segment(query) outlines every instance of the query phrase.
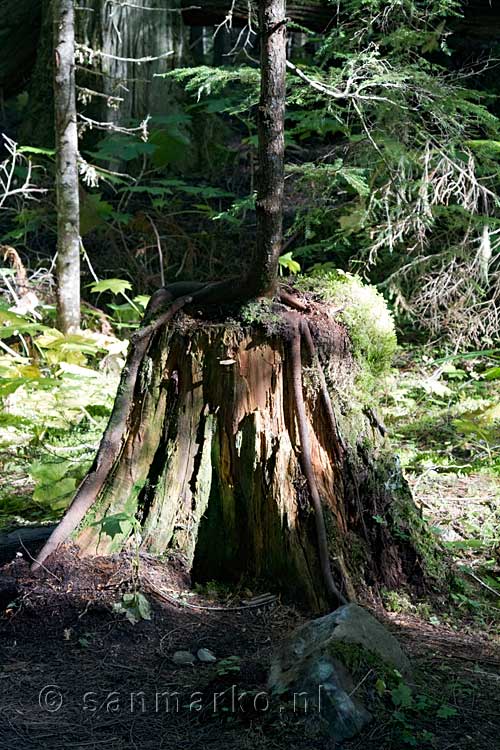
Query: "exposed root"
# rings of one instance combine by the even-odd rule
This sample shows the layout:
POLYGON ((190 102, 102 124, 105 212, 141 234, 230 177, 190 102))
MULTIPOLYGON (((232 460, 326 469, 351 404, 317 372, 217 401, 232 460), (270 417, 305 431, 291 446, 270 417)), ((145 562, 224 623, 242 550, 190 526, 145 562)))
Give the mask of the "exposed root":
POLYGON ((280 301, 289 307, 296 310, 303 312, 307 311, 308 306, 294 295, 288 292, 283 289, 280 289, 278 294, 280 301))
POLYGON ((373 427, 378 430, 381 436, 384 437, 387 435, 387 428, 379 418, 372 408, 369 407, 364 410, 365 415, 367 416, 372 426, 373 427))
POLYGON ((338 461, 342 463, 351 480, 355 495, 358 512, 365 538, 368 542, 369 538, 368 531, 363 514, 363 509, 359 492, 358 480, 349 461, 344 461, 344 456, 347 450, 338 426, 324 373, 312 336, 310 324, 307 319, 302 319, 300 324, 303 337, 307 345, 308 350, 311 357, 316 366, 319 379, 321 397, 324 405, 330 428, 335 436, 334 445, 335 454, 338 461))
POLYGON ((301 350, 301 323, 297 314, 292 313, 287 315, 292 327, 291 351, 292 379, 301 450, 301 464, 308 485, 314 512, 320 563, 321 569, 328 595, 338 603, 346 604, 347 600, 339 590, 334 582, 330 564, 326 529, 322 507, 312 464, 311 453, 311 447, 309 435, 303 394, 301 350))
POLYGON ((343 458, 342 451, 346 452, 346 447, 339 430, 326 380, 312 336, 310 324, 306 319, 302 319, 300 325, 300 331, 306 344, 312 361, 315 364, 319 380, 320 393, 323 403, 330 428, 336 439, 333 441, 335 454, 338 461, 341 462, 343 458))

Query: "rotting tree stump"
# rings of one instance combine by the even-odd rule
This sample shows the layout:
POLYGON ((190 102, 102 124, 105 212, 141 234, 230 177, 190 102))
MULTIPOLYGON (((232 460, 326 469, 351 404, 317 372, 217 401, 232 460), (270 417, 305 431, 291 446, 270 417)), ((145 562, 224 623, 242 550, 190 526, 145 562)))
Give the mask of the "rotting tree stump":
MULTIPOLYGON (((122 512, 139 518, 142 528, 141 549, 156 555, 182 554, 192 572, 193 581, 260 582, 318 611, 328 608, 328 598, 319 562, 315 520, 301 464, 301 452, 292 383, 289 331, 278 322, 270 326, 200 321, 183 314, 168 328, 155 334, 142 361, 135 386, 134 397, 119 455, 96 501, 73 537, 82 554, 105 554, 118 551, 130 544, 130 527, 122 521, 122 532, 109 538, 98 522, 122 512)), ((318 395, 315 369, 303 351, 304 390, 313 468, 322 505, 333 577, 346 598, 354 598, 358 584, 389 587, 422 579, 422 562, 409 533, 401 532, 414 510, 409 489, 394 463, 373 413, 338 408, 335 402, 335 383, 348 391, 356 373, 346 330, 329 315, 332 307, 325 306, 314 319, 313 331, 328 332, 327 356, 321 356, 334 402, 336 430, 332 428, 318 395)))

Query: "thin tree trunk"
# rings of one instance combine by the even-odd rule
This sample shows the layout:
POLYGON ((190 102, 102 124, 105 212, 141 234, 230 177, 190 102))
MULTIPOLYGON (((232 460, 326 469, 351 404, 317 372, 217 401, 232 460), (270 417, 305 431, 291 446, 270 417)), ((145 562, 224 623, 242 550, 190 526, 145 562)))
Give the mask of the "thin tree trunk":
POLYGON ((282 228, 284 177, 284 127, 286 80, 286 33, 285 0, 262 0, 259 4, 259 19, 261 54, 261 92, 258 115, 259 153, 258 187, 256 204, 257 236, 256 251, 249 277, 250 286, 253 296, 260 296, 273 290, 278 274, 278 266, 282 243, 282 228))
POLYGON ((54 86, 56 154, 56 191, 58 220, 57 233, 58 326, 65 333, 78 330, 80 323, 80 253, 78 163, 78 142, 75 85, 75 62, 74 11, 73 0, 56 0, 54 7, 54 37, 55 59, 54 86))

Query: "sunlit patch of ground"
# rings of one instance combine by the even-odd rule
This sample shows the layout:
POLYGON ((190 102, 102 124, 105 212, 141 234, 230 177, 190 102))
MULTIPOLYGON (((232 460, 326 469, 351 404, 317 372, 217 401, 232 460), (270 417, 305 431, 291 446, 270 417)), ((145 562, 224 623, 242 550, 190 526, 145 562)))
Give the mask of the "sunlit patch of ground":
MULTIPOLYGON (((495 374, 491 361, 480 359, 445 361, 429 357, 417 350, 404 352, 386 389, 383 411, 393 445, 399 454, 417 505, 449 557, 456 575, 451 579, 450 606, 441 614, 430 607, 427 617, 437 622, 460 622, 462 626, 482 628, 492 636, 499 635, 500 611, 500 388, 498 379, 489 379, 491 373, 495 374)), ((388 605, 399 612, 405 610, 405 604, 395 595, 388 605)))

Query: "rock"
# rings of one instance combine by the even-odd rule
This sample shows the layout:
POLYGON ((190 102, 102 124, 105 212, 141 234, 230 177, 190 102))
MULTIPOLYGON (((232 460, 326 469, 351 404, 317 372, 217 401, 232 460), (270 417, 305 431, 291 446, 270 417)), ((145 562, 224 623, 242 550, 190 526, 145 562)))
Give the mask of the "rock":
POLYGON ((215 656, 209 649, 205 648, 200 648, 197 652, 197 656, 200 661, 206 663, 213 663, 217 661, 215 656))
POLYGON ((270 689, 277 694, 293 694, 293 702, 301 693, 306 704, 309 721, 315 715, 330 735, 339 742, 354 736, 371 720, 372 716, 362 703, 353 678, 349 671, 349 661, 354 649, 366 652, 367 664, 380 662, 382 668, 395 668, 404 675, 410 674, 410 663, 393 635, 367 611, 355 604, 348 604, 325 616, 305 624, 291 634, 284 642, 272 662, 268 683, 270 689))
POLYGON ((175 652, 172 657, 173 662, 180 666, 186 666, 193 665, 196 658, 191 652, 183 650, 175 652))

